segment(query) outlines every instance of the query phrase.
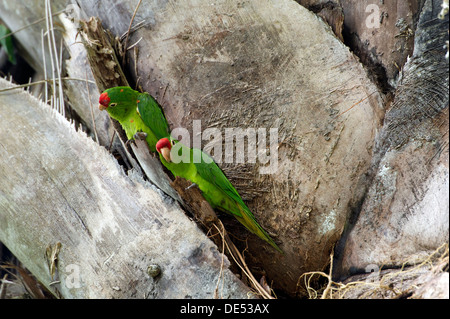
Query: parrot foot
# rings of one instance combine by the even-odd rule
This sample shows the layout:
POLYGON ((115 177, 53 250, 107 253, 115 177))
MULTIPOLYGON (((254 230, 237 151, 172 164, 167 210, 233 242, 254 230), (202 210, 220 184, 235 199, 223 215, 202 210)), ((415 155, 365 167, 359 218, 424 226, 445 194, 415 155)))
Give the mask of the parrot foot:
POLYGON ((127 140, 125 144, 127 147, 130 147, 131 144, 134 143, 134 140, 132 139, 128 140, 127 140))
POLYGON ((197 184, 193 183, 191 185, 186 188, 185 189, 185 190, 189 190, 191 188, 195 186, 197 186, 197 184))
POLYGON ((144 132, 136 132, 133 137, 136 139, 145 140, 148 134, 144 132))

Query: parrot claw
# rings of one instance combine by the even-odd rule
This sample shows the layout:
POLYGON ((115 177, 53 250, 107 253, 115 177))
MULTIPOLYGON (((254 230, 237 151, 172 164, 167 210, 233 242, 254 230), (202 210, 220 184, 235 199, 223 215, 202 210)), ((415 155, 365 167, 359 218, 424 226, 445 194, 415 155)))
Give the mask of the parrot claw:
POLYGON ((197 186, 197 184, 193 183, 192 184, 185 189, 185 190, 189 190, 191 188, 195 186, 197 186))
POLYGON ((133 137, 136 139, 145 140, 148 134, 144 132, 136 132, 133 137))
POLYGON ((133 142, 134 144, 134 140, 132 139, 128 140, 127 140, 125 144, 128 148, 133 142))

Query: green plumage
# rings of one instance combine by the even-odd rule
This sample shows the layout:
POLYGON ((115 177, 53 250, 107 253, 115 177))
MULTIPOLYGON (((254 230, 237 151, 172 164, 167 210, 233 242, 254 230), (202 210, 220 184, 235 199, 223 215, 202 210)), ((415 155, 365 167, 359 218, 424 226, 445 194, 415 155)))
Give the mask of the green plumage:
POLYGON ((250 231, 262 239, 266 241, 278 251, 282 253, 282 251, 262 227, 258 223, 250 210, 243 201, 241 197, 224 174, 211 157, 200 150, 196 149, 191 149, 176 141, 173 141, 173 147, 171 153, 172 160, 175 160, 174 156, 178 155, 180 159, 184 156, 184 160, 178 163, 166 161, 164 157, 160 154, 161 162, 175 175, 186 179, 198 185, 204 197, 211 205, 215 209, 231 214, 250 231))
POLYGON ((6 27, 5 26, 0 24, 0 48, 1 50, 2 46, 8 56, 9 62, 13 64, 14 66, 17 63, 14 51, 14 46, 12 38, 12 35, 5 37, 6 35, 11 33, 11 30, 6 27))
MULTIPOLYGON (((174 145, 172 151, 178 150, 178 155, 188 155, 182 162, 167 162, 160 153, 161 162, 175 175, 186 179, 198 185, 203 195, 213 208, 231 214, 250 231, 269 243, 278 251, 282 252, 281 250, 259 224, 236 190, 211 157, 197 149, 191 149, 173 140, 174 145)), ((132 140, 137 132, 147 132, 146 140, 152 153, 156 151, 156 145, 159 140, 170 137, 168 124, 158 103, 147 93, 140 93, 128 87, 115 87, 105 90, 100 97, 100 109, 107 110, 110 116, 119 122, 125 131, 128 139, 132 140)))
POLYGON ((147 93, 143 93, 133 90, 129 87, 114 87, 104 91, 100 98, 105 100, 105 93, 109 99, 109 103, 106 109, 109 115, 118 121, 124 129, 128 139, 132 140, 137 132, 143 132, 147 133, 146 140, 152 153, 156 151, 155 145, 159 139, 169 136, 169 129, 167 121, 160 107, 153 97, 147 93))

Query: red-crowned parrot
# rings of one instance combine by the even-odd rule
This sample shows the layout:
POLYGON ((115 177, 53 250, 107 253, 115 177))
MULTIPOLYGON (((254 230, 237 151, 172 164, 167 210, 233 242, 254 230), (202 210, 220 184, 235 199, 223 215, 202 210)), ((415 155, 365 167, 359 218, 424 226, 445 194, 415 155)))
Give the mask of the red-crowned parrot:
POLYGON ((106 90, 100 95, 99 102, 99 110, 106 110, 111 117, 119 122, 123 128, 129 140, 134 139, 134 135, 139 132, 143 132, 147 134, 146 139, 149 147, 152 152, 156 151, 155 145, 159 139, 169 136, 169 129, 167 121, 160 107, 153 97, 146 93, 141 93, 125 86, 111 88, 106 90))
POLYGON ((283 253, 273 240, 261 226, 257 222, 254 216, 231 183, 210 156, 197 149, 190 149, 177 141, 167 138, 161 138, 156 145, 156 149, 164 166, 172 172, 176 176, 184 178, 198 185, 205 199, 211 204, 212 208, 231 214, 250 231, 273 246, 278 251, 283 253))

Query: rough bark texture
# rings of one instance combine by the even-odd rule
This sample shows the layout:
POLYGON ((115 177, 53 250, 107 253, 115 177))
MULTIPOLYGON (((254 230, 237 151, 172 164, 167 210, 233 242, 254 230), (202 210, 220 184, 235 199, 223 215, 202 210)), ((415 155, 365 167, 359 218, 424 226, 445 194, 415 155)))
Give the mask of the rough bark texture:
POLYGON ((380 87, 385 92, 396 88, 399 73, 406 61, 408 56, 412 55, 414 44, 414 35, 420 10, 425 0, 391 1, 355 0, 296 0, 301 4, 321 16, 335 29, 335 22, 338 17, 339 7, 342 11, 344 16, 343 35, 343 40, 361 60, 364 65, 369 69, 369 75, 380 87))
MULTIPOLYGON (((247 298, 248 288, 229 271, 227 258, 223 259, 217 248, 184 213, 176 202, 142 179, 136 172, 126 175, 113 157, 84 134, 75 132, 74 127, 58 114, 25 92, 19 90, 0 95, 0 203, 0 239, 50 291, 57 291, 65 298, 214 298, 247 298), (57 243, 62 244, 59 253, 47 264, 44 256, 48 245, 54 248, 57 243), (60 280, 57 284, 49 285, 53 280, 60 280), (162 270, 159 275, 155 272, 155 268, 162 270)), ((0 88, 10 87, 9 83, 0 78, 0 88)))
MULTIPOLYGON (((260 174, 260 169, 267 165, 258 160, 254 163, 219 163, 260 222, 286 253, 282 256, 227 216, 221 217, 229 233, 240 239, 235 243, 247 248, 244 255, 256 274, 265 274, 269 282, 289 295, 296 295, 298 277, 306 271, 324 269, 328 264, 330 252, 345 228, 336 256, 335 277, 344 277, 367 266, 367 262, 398 264, 392 261, 410 255, 418 257, 435 248, 448 230, 448 221, 439 213, 448 208, 448 196, 443 195, 448 186, 448 123, 444 120, 448 110, 448 74, 448 64, 443 59, 444 30, 436 18, 440 1, 434 1, 430 10, 424 12, 414 45, 412 41, 422 1, 376 1, 380 9, 380 29, 367 28, 368 12, 364 11, 370 2, 360 1, 300 1, 331 24, 336 34, 319 18, 293 1, 286 0, 214 1, 198 0, 187 3, 171 0, 156 0, 141 2, 133 24, 144 21, 143 26, 130 34, 128 45, 139 43, 128 51, 127 59, 131 81, 135 81, 160 102, 172 128, 181 127, 193 130, 193 120, 201 120, 202 128, 218 128, 224 138, 225 128, 264 128, 269 140, 269 128, 278 129, 277 168, 273 174, 260 174), (414 56, 404 68, 393 105, 380 132, 388 99, 377 91, 386 92, 397 85, 397 74, 414 48, 414 56), (339 7, 344 14, 344 41, 355 40, 354 50, 361 50, 360 59, 370 68, 368 73, 344 44, 338 39, 342 22, 339 7), (381 255, 375 259, 369 254, 373 251, 381 255)), ((80 18, 98 16, 114 35, 120 36, 126 32, 138 1, 80 1, 80 18)), ((19 32, 16 37, 30 53, 40 45, 39 36, 44 22, 26 36, 19 32)), ((22 23, 12 5, 3 0, 6 10, 1 13, 13 31, 22 23)), ((87 64, 86 58, 77 60, 70 49, 72 70, 82 70, 87 64)), ((96 126, 105 126, 105 137, 109 134, 107 118, 95 109, 96 126)), ((86 102, 81 102, 78 107, 87 126, 92 125, 86 102)), ((26 12, 37 14, 24 23, 43 17, 43 9, 38 7, 26 12)), ((65 8, 67 1, 53 1, 54 11, 65 8)), ((66 43, 73 41, 76 32, 66 33, 66 43)), ((75 104, 83 100, 74 93, 70 102, 75 104)), ((71 91, 86 95, 86 91, 79 86, 71 91)), ((39 68, 39 54, 30 56, 39 68)), ((254 143, 246 139, 244 152, 254 143)), ((207 146, 221 145, 222 141, 215 140, 207 146)), ((211 137, 204 136, 203 146, 211 137)))
MULTIPOLYGON (((351 206, 356 197, 357 182, 370 163, 372 143, 383 116, 382 103, 376 87, 367 78, 363 68, 343 44, 335 38, 328 26, 311 13, 292 1, 249 1, 241 3, 230 1, 198 1, 187 4, 170 1, 142 2, 135 19, 136 23, 145 19, 146 27, 138 30, 129 37, 129 44, 139 40, 136 67, 132 61, 131 70, 141 86, 157 98, 162 105, 172 128, 183 127, 192 130, 193 120, 202 120, 202 129, 215 127, 222 130, 227 127, 254 128, 277 129, 279 134, 278 167, 275 174, 261 175, 258 170, 263 164, 220 164, 260 222, 282 247, 286 254, 281 256, 232 220, 226 224, 231 233, 247 241, 249 248, 246 256, 251 263, 263 271, 276 287, 294 295, 298 277, 304 271, 326 267, 330 250, 340 235, 351 206), (364 100, 348 112, 343 113, 361 100, 364 100)), ((102 2, 95 7, 81 0, 80 5, 88 16, 99 16, 107 28, 119 36, 127 30, 130 18, 137 2, 102 2), (105 8, 118 12, 125 21, 104 12, 105 8)), ((134 61, 135 54, 131 51, 129 58, 134 61)))
POLYGON ((378 137, 371 170, 373 180, 359 215, 354 215, 348 226, 349 233, 340 240, 344 247, 338 255, 341 263, 334 273, 337 277, 365 271, 368 266, 385 266, 398 267, 407 261, 411 263, 419 261, 448 240, 449 222, 448 216, 449 204, 448 135, 448 91, 449 87, 448 66, 443 45, 447 36, 448 24, 448 17, 443 21, 436 18, 440 10, 441 1, 426 1, 420 19, 416 36, 414 54, 405 66, 392 107, 386 115, 384 126, 378 137))
POLYGON ((380 269, 373 264, 366 273, 352 276, 342 282, 347 286, 343 286, 333 294, 333 298, 352 299, 404 299, 408 298, 415 299, 449 299, 448 244, 444 244, 430 254, 424 257, 421 262, 414 265, 404 265, 400 268, 392 269, 380 269))
MULTIPOLYGON (((107 113, 94 110, 94 116, 92 116, 91 106, 95 108, 98 102, 99 93, 95 84, 79 80, 95 81, 87 57, 87 55, 76 26, 65 19, 60 19, 61 15, 78 18, 83 17, 72 9, 78 7, 71 1, 51 1, 51 7, 53 18, 55 41, 58 51, 62 48, 62 77, 68 76, 77 80, 65 80, 63 84, 65 96, 70 107, 81 121, 85 130, 93 137, 95 129, 100 144, 109 147, 114 131, 110 123, 107 113), (67 10, 66 14, 61 12, 67 10)), ((20 53, 43 79, 44 71, 49 79, 53 78, 54 72, 54 66, 52 69, 51 48, 47 36, 42 39, 42 34, 47 31, 44 1, 23 1, 13 2, 2 0, 0 4, 0 17, 12 31, 22 30, 14 34, 14 40, 17 46, 21 48, 20 53)), ((54 61, 60 55, 52 52, 54 61)), ((119 142, 116 138, 116 147, 119 148, 119 142)))
MULTIPOLYGON (((349 212, 358 201, 358 182, 370 163, 372 145, 383 116, 382 101, 376 86, 369 81, 362 66, 322 20, 293 1, 250 1, 239 3, 232 1, 200 1, 185 4, 173 1, 143 2, 136 15, 135 22, 145 20, 144 27, 131 34, 129 40, 130 45, 143 37, 136 47, 138 51, 130 50, 128 56, 132 72, 144 90, 154 95, 163 107, 172 128, 183 127, 192 130, 193 120, 202 120, 202 129, 214 127, 220 129, 223 137, 225 128, 264 128, 269 141, 269 128, 278 129, 278 149, 273 150, 279 168, 271 174, 260 174, 260 168, 268 165, 258 161, 254 164, 220 164, 262 225, 280 245, 286 255, 279 254, 232 219, 222 216, 229 232, 242 240, 243 248, 248 245, 246 258, 256 272, 259 268, 273 286, 291 295, 295 294, 297 280, 304 271, 325 268, 329 261, 329 254, 342 231, 349 212)), ((131 17, 137 2, 105 1, 96 3, 79 1, 84 16, 98 16, 114 35, 120 35, 127 31, 131 17)))
POLYGON ((396 87, 396 80, 400 70, 406 62, 408 56, 411 56, 414 48, 414 34, 418 17, 423 0, 393 1, 372 1, 342 0, 341 3, 344 13, 345 18, 344 29, 346 44, 350 45, 355 52, 361 59, 364 64, 369 66, 373 77, 381 82, 386 82, 391 86, 396 87))

